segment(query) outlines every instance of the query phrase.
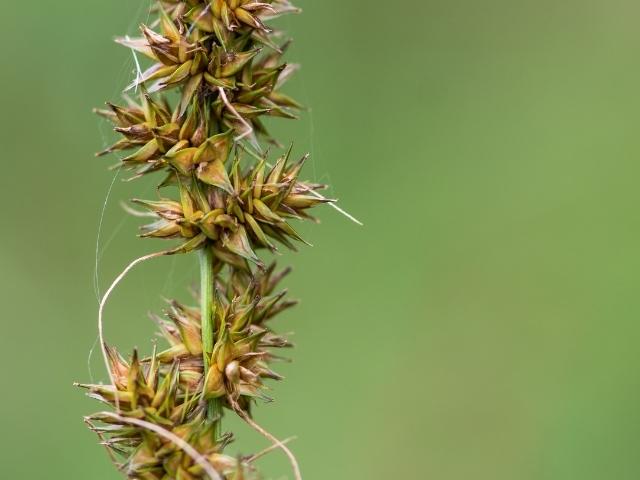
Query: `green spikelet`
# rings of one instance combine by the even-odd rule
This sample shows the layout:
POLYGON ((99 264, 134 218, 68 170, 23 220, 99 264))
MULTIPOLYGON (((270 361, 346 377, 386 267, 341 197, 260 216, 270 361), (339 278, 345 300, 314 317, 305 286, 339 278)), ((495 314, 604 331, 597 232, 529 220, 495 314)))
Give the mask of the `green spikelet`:
POLYGON ((289 41, 282 43, 269 26, 269 19, 300 11, 286 0, 157 0, 154 9, 157 17, 140 28, 140 38, 118 38, 117 42, 148 57, 148 67, 129 85, 122 105, 109 104, 96 112, 110 121, 121 138, 98 156, 118 151, 123 167, 135 177, 159 173, 158 198, 131 201, 152 220, 140 227, 140 237, 173 241, 161 254, 198 253, 201 270, 200 305, 192 307, 170 300, 162 315, 152 315, 166 344, 154 349, 152 355, 140 357, 136 350, 127 360, 114 348, 103 344, 111 384, 80 385, 92 397, 112 409, 85 418, 87 425, 98 435, 120 472, 129 478, 147 480, 192 479, 239 480, 257 478, 253 461, 263 454, 236 458, 224 454, 225 448, 234 438, 221 429, 225 414, 236 414, 289 455, 296 479, 302 478, 292 452, 251 420, 250 412, 257 400, 271 400, 266 382, 283 378, 271 368, 276 349, 292 347, 288 339, 274 330, 273 318, 295 304, 277 284, 290 270, 277 272, 275 265, 266 266, 260 256, 263 250, 294 249, 303 240, 291 224, 297 220, 315 220, 309 210, 332 201, 320 193, 325 187, 299 178, 306 156, 296 161, 290 149, 275 159, 262 153, 265 143, 281 145, 269 135, 264 122, 268 117, 295 118, 300 105, 280 90, 295 69, 282 60, 289 41))

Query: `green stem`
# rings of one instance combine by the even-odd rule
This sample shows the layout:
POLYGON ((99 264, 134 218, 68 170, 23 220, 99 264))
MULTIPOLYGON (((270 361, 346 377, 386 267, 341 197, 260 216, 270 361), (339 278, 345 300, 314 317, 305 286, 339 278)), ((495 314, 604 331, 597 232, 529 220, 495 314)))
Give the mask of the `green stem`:
MULTIPOLYGON (((205 247, 199 253, 200 274, 201 286, 201 322, 203 347, 204 375, 205 380, 210 366, 210 360, 214 345, 214 333, 215 329, 214 320, 214 259, 211 249, 205 247)), ((208 405, 208 418, 216 423, 215 433, 217 438, 220 433, 220 426, 222 414, 222 403, 218 400, 211 400, 208 405)))

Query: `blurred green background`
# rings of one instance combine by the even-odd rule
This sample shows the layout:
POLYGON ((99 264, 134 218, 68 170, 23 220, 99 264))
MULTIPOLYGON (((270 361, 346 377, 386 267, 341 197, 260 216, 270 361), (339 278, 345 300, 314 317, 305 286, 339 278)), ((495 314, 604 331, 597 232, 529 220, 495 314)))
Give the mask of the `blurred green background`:
MULTIPOLYGON (((330 182, 343 207, 366 223, 361 229, 328 208, 320 212, 324 224, 301 229, 316 246, 281 259, 296 268, 287 285, 302 304, 281 321, 281 329, 295 331, 295 362, 281 369, 288 381, 275 386, 276 403, 259 408, 257 419, 279 436, 299 435, 292 447, 299 456, 307 479, 571 480, 640 478, 640 300, 639 133, 640 121, 640 4, 630 0, 505 1, 435 0, 392 2, 353 0, 298 1, 306 13, 279 22, 297 39, 289 57, 305 66, 288 90, 313 108, 299 123, 273 122, 280 139, 297 139, 296 152, 314 154, 305 172, 308 179, 330 182)), ((71 386, 73 381, 105 380, 99 356, 86 360, 96 336, 95 249, 100 229, 98 283, 100 292, 131 259, 165 244, 135 239, 137 220, 124 217, 119 201, 152 193, 151 182, 124 183, 105 168, 114 161, 91 157, 113 138, 108 126, 90 113, 106 99, 115 100, 133 73, 132 54, 110 42, 115 34, 134 34, 147 17, 148 1, 66 2, 6 2, 3 9, 0 137, 2 141, 0 272, 2 393, 0 397, 0 477, 111 480, 119 477, 80 419, 99 407, 71 386)), ((188 297, 185 287, 196 281, 195 257, 155 260, 136 269, 117 291, 107 310, 107 336, 126 351, 136 345, 147 351, 154 328, 145 312, 160 309, 162 296, 188 297)), ((228 424, 239 433, 238 450, 245 453, 264 447, 266 442, 236 422, 228 424)), ((262 463, 266 479, 291 478, 285 460, 276 452, 262 463)))

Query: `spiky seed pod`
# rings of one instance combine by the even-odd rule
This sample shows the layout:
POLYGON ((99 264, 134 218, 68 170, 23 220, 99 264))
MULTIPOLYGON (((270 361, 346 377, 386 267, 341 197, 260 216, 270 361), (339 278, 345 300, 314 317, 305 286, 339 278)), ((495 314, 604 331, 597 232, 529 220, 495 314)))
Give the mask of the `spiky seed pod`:
MULTIPOLYGON (((168 368, 163 368, 155 354, 149 362, 140 362, 135 351, 130 362, 125 362, 114 349, 110 349, 112 367, 119 372, 117 386, 89 385, 79 385, 89 390, 89 396, 109 405, 116 406, 116 398, 121 417, 140 420, 161 426, 191 444, 227 480, 249 472, 252 468, 247 462, 222 454, 224 448, 233 440, 229 434, 217 439, 214 433, 214 423, 206 420, 206 409, 201 399, 201 394, 182 378, 187 362, 174 361, 168 368)), ((123 462, 118 462, 118 468, 131 479, 204 479, 208 477, 197 463, 172 443, 148 430, 124 422, 104 414, 96 414, 86 418, 90 428, 100 435, 103 444, 114 458, 123 458, 123 462)))
MULTIPOLYGON (((189 373, 180 377, 186 386, 201 386, 204 398, 211 399, 232 397, 248 409, 251 398, 258 397, 269 401, 264 391, 264 379, 279 380, 283 378, 268 366, 273 357, 269 349, 291 347, 289 340, 272 331, 265 323, 276 314, 294 304, 284 299, 286 291, 267 297, 260 296, 259 284, 253 283, 240 296, 228 297, 222 292, 217 292, 215 304, 215 322, 218 327, 216 347, 210 357, 211 367, 203 380, 202 344, 200 319, 195 310, 189 309, 173 301, 164 319, 155 317, 162 334, 171 346, 157 355, 157 359, 161 364, 172 365, 177 361, 189 373)), ((226 289, 225 285, 217 285, 226 289)))
POLYGON ((265 160, 244 172, 240 171, 239 160, 234 161, 230 178, 221 160, 201 164, 194 173, 196 180, 192 180, 192 188, 180 183, 180 201, 165 199, 154 201, 137 200, 133 201, 151 212, 157 218, 153 223, 143 226, 141 236, 160 238, 183 238, 196 248, 209 244, 220 250, 236 255, 260 265, 255 249, 267 248, 273 251, 277 249, 273 241, 279 242, 294 250, 291 240, 304 241, 286 220, 293 219, 314 219, 306 211, 316 206, 333 201, 317 193, 324 185, 313 184, 299 181, 298 177, 306 157, 292 165, 288 165, 290 150, 268 170, 265 160), (202 184, 193 186, 198 180, 202 184))
MULTIPOLYGON (((250 464, 221 454, 232 438, 228 435, 214 442, 213 424, 206 421, 205 400, 221 398, 227 408, 232 408, 225 400, 231 397, 248 412, 253 398, 271 399, 265 394, 264 379, 283 379, 268 366, 272 358, 271 349, 291 347, 287 339, 274 333, 267 325, 268 320, 296 303, 284 299, 286 291, 274 293, 279 282, 289 271, 275 273, 275 263, 263 272, 252 277, 243 272, 232 271, 228 277, 219 279, 216 286, 215 316, 219 337, 210 361, 211 367, 205 376, 202 353, 201 320, 199 309, 187 307, 175 301, 170 301, 164 317, 153 316, 170 348, 152 354, 151 358, 140 360, 136 351, 127 363, 114 348, 108 348, 110 367, 114 373, 115 385, 79 385, 89 390, 90 397, 115 407, 118 403, 122 415, 161 425, 196 446, 199 452, 208 458, 218 471, 231 478, 239 473, 248 474, 250 464)), ((91 427, 105 436, 104 445, 115 456, 126 458, 121 468, 132 478, 204 478, 202 469, 173 445, 138 428, 112 421, 100 415, 93 415, 88 421, 108 423, 109 427, 91 427)))
POLYGON ((150 173, 172 165, 180 165, 183 160, 195 147, 199 147, 207 140, 206 123, 198 108, 193 108, 188 115, 180 116, 177 111, 171 111, 169 105, 164 101, 156 102, 147 94, 143 94, 139 104, 128 98, 128 106, 119 106, 108 103, 108 110, 95 110, 98 114, 110 120, 115 126, 114 130, 124 137, 117 142, 97 155, 101 156, 117 151, 136 149, 138 150, 122 159, 124 165, 138 170, 138 174, 150 173))
MULTIPOLYGON (((161 31, 157 32, 146 26, 142 26, 143 37, 132 39, 128 37, 119 38, 118 42, 149 57, 154 63, 128 86, 127 90, 142 86, 150 93, 181 87, 182 94, 176 109, 178 116, 182 116, 196 96, 213 96, 204 115, 210 116, 210 127, 219 133, 230 128, 241 133, 245 124, 250 125, 255 132, 272 141, 259 117, 267 115, 285 118, 297 118, 290 108, 301 108, 298 103, 279 91, 295 68, 279 62, 287 46, 281 48, 270 39, 265 28, 260 27, 260 33, 250 27, 235 34, 225 26, 207 28, 201 24, 209 15, 214 23, 216 18, 211 12, 217 10, 208 4, 201 13, 191 10, 173 22, 163 9, 160 20, 161 31), (264 47, 273 51, 257 59, 264 47), (219 90, 224 89, 228 102, 224 100, 219 90), (187 27, 189 20, 194 23, 187 27)), ((254 20, 263 26, 259 18, 248 13, 247 6, 267 5, 263 9, 269 9, 268 4, 248 3, 241 7, 235 8, 227 20, 235 24, 233 19, 243 17, 248 23, 254 20)))
POLYGON ((213 31, 210 26, 215 19, 230 32, 245 27, 257 28, 269 31, 263 22, 287 13, 299 13, 300 9, 294 6, 287 0, 275 0, 260 2, 253 0, 243 0, 239 1, 231 0, 192 0, 187 2, 175 0, 160 0, 161 7, 174 19, 181 18, 185 16, 191 17, 198 28, 204 31, 213 31))
POLYGON ((286 336, 276 333, 271 324, 274 317, 295 304, 277 284, 289 271, 276 272, 274 265, 266 267, 258 255, 261 249, 277 250, 277 243, 295 250, 294 241, 303 241, 290 223, 291 219, 316 220, 308 212, 317 205, 334 202, 319 193, 326 186, 299 180, 306 157, 291 163, 291 149, 270 164, 259 139, 279 145, 268 133, 262 121, 266 116, 292 118, 300 105, 280 91, 297 67, 284 63, 282 57, 289 43, 267 25, 269 18, 299 11, 286 0, 156 0, 157 20, 141 26, 142 38, 120 38, 117 42, 148 57, 151 64, 127 89, 140 89, 139 102, 125 95, 125 105, 110 104, 96 112, 111 121, 121 138, 101 154, 126 152, 120 162, 137 176, 163 171, 158 190, 162 195, 158 200, 133 200, 155 221, 140 228, 142 237, 180 239, 179 245, 159 254, 199 252, 201 285, 199 309, 170 300, 163 316, 153 315, 166 345, 141 360, 136 350, 128 362, 103 340, 100 320, 101 344, 111 383, 84 385, 90 396, 116 410, 87 417, 86 422, 99 436, 120 470, 129 478, 138 480, 205 479, 244 480, 254 477, 253 459, 261 456, 233 458, 223 453, 233 436, 220 430, 225 409, 233 412, 284 451, 291 460, 296 480, 301 480, 298 464, 288 448, 251 420, 250 412, 256 400, 269 400, 267 381, 283 379, 270 366, 278 358, 273 350, 292 347, 286 336), (178 100, 168 101, 163 92, 176 89, 178 100), (175 195, 164 195, 165 189, 175 189, 175 195))
POLYGON ((254 72, 254 82, 248 87, 241 85, 230 96, 231 113, 216 91, 212 94, 218 97, 215 101, 205 102, 193 100, 190 111, 182 112, 182 103, 173 111, 166 101, 154 102, 146 92, 139 104, 129 99, 127 107, 108 104, 109 109, 95 110, 114 124, 115 129, 123 138, 107 149, 97 154, 100 156, 117 151, 136 149, 136 151, 122 159, 124 166, 135 170, 140 175, 173 166, 185 174, 204 160, 199 158, 206 148, 216 145, 218 158, 226 158, 232 141, 231 137, 245 128, 236 114, 259 134, 273 142, 259 118, 263 114, 288 118, 295 118, 288 108, 300 108, 299 104, 285 95, 274 90, 279 78, 286 79, 283 73, 287 73, 287 67, 264 67, 254 72))

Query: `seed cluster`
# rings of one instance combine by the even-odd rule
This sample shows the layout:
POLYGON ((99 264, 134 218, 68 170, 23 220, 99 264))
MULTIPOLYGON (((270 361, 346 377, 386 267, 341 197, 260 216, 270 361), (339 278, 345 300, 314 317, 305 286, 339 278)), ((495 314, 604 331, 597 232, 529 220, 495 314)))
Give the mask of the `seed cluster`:
MULTIPOLYGON (((132 200, 152 222, 141 227, 140 237, 178 240, 177 244, 161 252, 165 255, 198 252, 202 271, 200 305, 193 308, 170 300, 163 315, 152 315, 168 347, 157 349, 147 358, 141 358, 137 351, 126 361, 114 347, 103 345, 112 382, 108 385, 82 385, 92 397, 114 408, 116 413, 103 412, 87 417, 86 422, 98 435, 121 472, 131 479, 154 480, 215 478, 240 480, 257 476, 253 462, 259 456, 233 457, 224 454, 225 447, 234 440, 232 433, 221 433, 223 412, 232 411, 271 439, 276 440, 251 420, 252 406, 257 399, 270 400, 265 379, 282 380, 270 365, 280 358, 273 350, 291 347, 287 337, 274 332, 272 318, 295 304, 277 284, 290 270, 277 271, 274 263, 267 267, 259 255, 260 250, 295 249, 295 242, 304 242, 291 224, 291 220, 314 219, 308 212, 317 205, 333 202, 320 193, 324 186, 299 179, 306 157, 293 161, 291 148, 271 161, 261 148, 266 143, 281 147, 269 134, 263 122, 266 117, 295 118, 299 104, 280 90, 296 68, 281 61, 289 41, 266 25, 271 18, 299 11, 286 0, 259 1, 245 0, 157 0, 155 7, 158 19, 151 25, 141 25, 141 38, 121 38, 116 41, 150 58, 151 64, 127 89, 139 91, 137 100, 125 95, 125 105, 109 104, 97 113, 111 121, 121 139, 99 155, 120 152, 121 167, 132 172, 134 178, 159 171, 158 198, 132 200)), ((281 442, 275 444, 291 454, 281 442)))

